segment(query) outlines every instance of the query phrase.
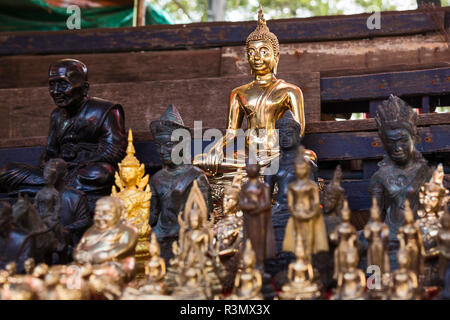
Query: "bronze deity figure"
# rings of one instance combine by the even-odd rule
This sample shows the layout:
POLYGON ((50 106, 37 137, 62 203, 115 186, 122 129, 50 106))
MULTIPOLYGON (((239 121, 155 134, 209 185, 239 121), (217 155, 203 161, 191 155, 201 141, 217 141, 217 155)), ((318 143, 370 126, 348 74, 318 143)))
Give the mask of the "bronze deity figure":
POLYGON ((126 138, 124 126, 124 112, 121 105, 101 99, 88 96, 89 85, 87 68, 85 64, 75 59, 61 59, 50 65, 48 77, 49 81, 49 91, 57 107, 51 114, 50 125, 47 144, 40 166, 36 167, 18 163, 7 163, 0 171, 0 188, 13 194, 19 191, 33 194, 45 184, 43 177, 43 164, 53 158, 62 158, 67 162, 68 172, 66 179, 68 185, 86 193, 96 193, 105 194, 110 190, 114 180, 114 172, 117 164, 124 156, 126 145, 126 138))
POLYGON ((167 263, 172 256, 172 243, 178 240, 178 235, 180 228, 178 221, 178 213, 184 210, 186 201, 194 181, 196 181, 206 202, 208 211, 212 208, 210 186, 205 174, 202 170, 189 164, 174 164, 172 157, 172 149, 176 143, 171 140, 173 131, 177 129, 188 129, 184 124, 178 110, 174 105, 170 105, 159 120, 152 121, 150 127, 160 158, 163 164, 163 168, 153 175, 150 179, 150 185, 152 196, 150 211, 150 224, 157 237, 157 239, 161 247, 161 255, 167 263))

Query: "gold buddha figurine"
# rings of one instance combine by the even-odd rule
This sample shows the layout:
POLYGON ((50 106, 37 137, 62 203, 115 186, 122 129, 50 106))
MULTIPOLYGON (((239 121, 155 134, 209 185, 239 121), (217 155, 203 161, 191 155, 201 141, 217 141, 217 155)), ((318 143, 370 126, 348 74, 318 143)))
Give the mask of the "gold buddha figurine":
POLYGON ((366 287, 366 279, 365 275, 363 271, 357 268, 358 263, 359 259, 357 250, 355 246, 350 246, 347 250, 345 257, 345 263, 347 267, 345 271, 339 273, 337 281, 337 287, 336 292, 333 298, 335 300, 362 300, 366 299, 365 289, 366 287))
POLYGON ((121 221, 121 214, 123 206, 123 202, 119 198, 109 197, 103 197, 96 201, 94 220, 94 225, 87 230, 84 234, 74 251, 73 257, 75 262, 82 265, 88 263, 93 265, 94 273, 100 276, 102 274, 113 274, 114 269, 120 274, 126 273, 126 277, 134 272, 135 264, 135 249, 137 241, 137 233, 136 228, 121 221))
POLYGON ((385 296, 386 289, 389 279, 390 267, 388 243, 389 237, 389 227, 381 221, 380 209, 379 209, 376 198, 372 197, 372 206, 370 210, 370 220, 364 228, 364 235, 368 242, 367 259, 367 266, 379 266, 382 276, 381 287, 372 289, 369 293, 372 299, 383 299, 385 296))
POLYGON ((333 279, 337 280, 340 274, 346 271, 347 267, 346 260, 347 262, 347 253, 350 248, 355 246, 356 238, 356 228, 352 225, 350 221, 351 217, 351 212, 348 206, 348 202, 344 198, 344 203, 341 212, 341 217, 342 221, 330 235, 330 240, 333 242, 338 244, 334 252, 334 268, 333 279))
POLYGON ((409 269, 410 262, 410 258, 407 250, 402 246, 397 253, 397 258, 399 269, 395 270, 392 274, 389 290, 389 299, 394 300, 413 300, 417 299, 418 279, 416 273, 409 269))
MULTIPOLYGON (((275 77, 280 55, 278 38, 268 30, 261 6, 258 15, 257 27, 248 37, 246 41, 247 56, 254 78, 252 82, 231 90, 229 103, 226 135, 217 141, 207 153, 195 156, 193 164, 202 168, 210 175, 221 173, 233 172, 238 168, 244 168, 246 163, 244 157, 236 158, 236 154, 224 158, 224 149, 229 144, 233 144, 245 116, 248 124, 248 133, 246 137, 246 147, 252 146, 258 146, 257 160, 262 167, 279 155, 278 138, 275 128, 275 122, 282 117, 287 110, 291 110, 295 119, 301 126, 301 136, 303 137, 305 130, 305 113, 303 103, 303 95, 300 88, 275 77)), ((316 162, 316 157, 314 153, 308 150, 308 156, 316 162)), ((242 154, 242 150, 238 150, 238 154, 242 154)))
POLYGON ((404 220, 404 224, 398 229, 397 236, 399 240, 400 246, 405 248, 409 258, 409 263, 408 268, 415 273, 420 283, 424 272, 424 258, 425 252, 423 244, 422 239, 421 233, 419 229, 415 224, 414 215, 412 211, 408 200, 405 200, 404 220))
POLYGON ((196 261, 197 257, 195 257, 191 253, 187 258, 186 262, 181 264, 181 267, 176 277, 176 281, 177 285, 172 294, 173 298, 177 300, 205 300, 214 298, 207 273, 196 261))
POLYGON ((322 251, 329 251, 328 238, 320 204, 319 191, 317 184, 309 179, 310 166, 305 157, 305 150, 303 146, 300 146, 298 155, 295 161, 295 173, 297 179, 289 184, 287 193, 288 201, 288 208, 291 215, 287 223, 283 245, 283 251, 288 251, 295 252, 295 236, 301 234, 304 244, 304 248, 307 259, 311 262, 312 255, 322 251))
POLYGON ((305 252, 301 235, 300 233, 296 240, 296 250, 295 248, 296 261, 289 264, 288 271, 288 283, 282 286, 282 291, 280 294, 280 298, 284 300, 306 300, 319 299, 322 294, 322 287, 320 283, 316 278, 313 267, 306 255, 305 252))
POLYGON ((167 288, 164 282, 164 278, 166 274, 166 267, 164 259, 160 257, 160 247, 157 241, 155 233, 152 233, 150 245, 150 259, 145 268, 145 272, 148 279, 144 285, 140 287, 140 291, 148 294, 165 295, 167 292, 167 288))
POLYGON ((151 193, 149 183, 148 185, 149 176, 145 174, 145 169, 144 164, 141 164, 135 156, 135 149, 133 145, 133 138, 131 128, 128 137, 128 146, 126 151, 127 155, 118 165, 119 170, 115 175, 115 180, 116 186, 113 186, 111 196, 122 199, 126 207, 125 218, 128 222, 137 228, 138 240, 135 253, 137 278, 143 278, 145 273, 145 265, 148 261, 150 257, 148 240, 151 230, 149 223, 150 205, 151 193), (117 191, 116 185, 120 189, 117 191))
POLYGON ((243 176, 243 172, 239 169, 234 178, 232 185, 225 188, 223 200, 223 211, 224 217, 213 226, 215 238, 219 247, 219 255, 222 257, 226 257, 239 252, 242 246, 243 238, 243 212, 238 208, 239 200, 239 195, 241 188, 241 184, 243 176))
POLYGON ((256 267, 256 256, 254 251, 253 251, 250 239, 247 239, 241 261, 241 268, 236 275, 233 290, 231 295, 226 299, 231 300, 263 300, 264 298, 261 293, 262 283, 262 277, 260 271, 256 267))
POLYGON ((439 219, 443 216, 444 208, 447 204, 448 195, 449 191, 444 187, 443 183, 444 173, 442 164, 439 164, 433 173, 432 178, 422 186, 419 192, 419 200, 421 207, 417 212, 420 218, 415 222, 420 229, 425 250, 425 258, 437 257, 440 254, 437 246, 436 239, 438 233, 441 226, 439 219))

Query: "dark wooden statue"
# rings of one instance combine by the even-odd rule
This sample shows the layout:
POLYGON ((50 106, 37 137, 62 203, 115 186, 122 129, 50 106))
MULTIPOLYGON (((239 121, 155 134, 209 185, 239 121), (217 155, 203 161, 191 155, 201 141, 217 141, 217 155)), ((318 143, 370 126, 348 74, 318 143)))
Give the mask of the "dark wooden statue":
POLYGON ((342 174, 342 170, 339 164, 335 169, 332 180, 329 184, 325 186, 323 191, 321 194, 321 204, 323 208, 325 224, 326 225, 327 233, 330 234, 341 222, 340 212, 342 211, 343 206, 345 199, 345 189, 341 186, 342 174))
POLYGON ((404 222, 405 201, 409 200, 412 211, 416 213, 419 201, 419 191, 421 186, 430 179, 432 173, 421 153, 416 149, 415 144, 420 141, 416 124, 418 115, 401 98, 391 95, 377 111, 376 120, 379 136, 382 141, 387 154, 379 164, 379 170, 371 177, 370 189, 371 195, 375 197, 382 213, 383 220, 389 226, 389 249, 391 253, 391 266, 394 270, 397 266, 395 257, 395 253, 398 248, 397 232, 404 222))
POLYGON ((48 142, 39 167, 34 167, 19 163, 7 163, 0 171, 0 189, 14 194, 18 191, 34 194, 44 185, 43 174, 44 163, 53 158, 62 158, 67 162, 68 172, 66 179, 69 185, 87 193, 108 193, 113 185, 116 165, 124 157, 127 141, 124 128, 124 112, 121 106, 112 102, 88 96, 89 86, 87 68, 82 62, 72 59, 62 59, 50 65, 49 72, 49 87, 50 93, 57 107, 51 114, 48 142))
MULTIPOLYGON (((276 122, 276 129, 278 129, 280 150, 279 165, 279 169, 275 175, 264 175, 264 180, 269 186, 272 195, 277 185, 278 189, 275 203, 272 209, 272 219, 275 236, 277 252, 282 252, 282 243, 284 238, 286 226, 290 215, 287 205, 287 195, 288 185, 295 180, 295 173, 294 164, 298 148, 301 142, 301 126, 294 118, 292 112, 288 110, 284 113, 283 117, 276 122)), ((308 158, 308 162, 311 168, 310 175, 311 180, 316 180, 317 168, 316 164, 308 158)))
POLYGON ((265 183, 259 180, 260 165, 256 164, 248 164, 246 167, 248 177, 248 181, 242 186, 240 195, 239 204, 244 216, 244 235, 245 239, 250 239, 251 243, 256 255, 256 266, 260 271, 264 271, 264 260, 275 257, 276 252, 274 234, 271 216, 271 198, 269 186, 265 183))
POLYGON ((172 158, 172 150, 176 143, 171 140, 172 132, 177 129, 187 129, 176 107, 171 105, 159 119, 151 122, 150 127, 161 160, 164 167, 150 178, 150 184, 152 195, 150 213, 150 223, 161 247, 161 255, 167 262, 173 256, 172 249, 172 242, 177 240, 180 227, 178 221, 178 214, 183 210, 193 182, 196 181, 207 204, 208 210, 212 207, 210 187, 207 177, 202 170, 189 164, 175 164, 172 158))

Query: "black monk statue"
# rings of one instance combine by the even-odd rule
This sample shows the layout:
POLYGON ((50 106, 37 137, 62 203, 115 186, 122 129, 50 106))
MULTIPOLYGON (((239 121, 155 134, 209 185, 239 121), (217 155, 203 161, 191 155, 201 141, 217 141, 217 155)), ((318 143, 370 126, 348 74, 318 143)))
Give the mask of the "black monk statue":
POLYGON ((125 150, 127 142, 124 126, 124 111, 120 105, 101 99, 88 96, 89 85, 87 67, 80 61, 72 59, 62 59, 50 65, 49 72, 49 91, 57 107, 51 114, 49 133, 46 149, 41 158, 40 166, 35 167, 18 163, 7 163, 0 171, 0 190, 14 194, 19 191, 34 194, 45 184, 43 178, 43 169, 45 162, 53 158, 62 158, 67 162, 68 172, 66 179, 69 185, 87 193, 109 193, 113 184, 116 165, 125 155, 125 150))
POLYGON ((152 194, 150 214, 150 223, 161 247, 161 256, 167 261, 173 256, 172 249, 172 242, 177 240, 180 227, 178 223, 178 214, 184 210, 185 203, 195 179, 207 204, 209 212, 212 206, 210 187, 206 176, 202 170, 190 164, 175 164, 172 158, 172 148, 178 143, 171 140, 173 131, 177 129, 187 129, 177 109, 174 105, 170 105, 159 120, 152 121, 150 127, 163 167, 150 178, 150 183, 152 194))

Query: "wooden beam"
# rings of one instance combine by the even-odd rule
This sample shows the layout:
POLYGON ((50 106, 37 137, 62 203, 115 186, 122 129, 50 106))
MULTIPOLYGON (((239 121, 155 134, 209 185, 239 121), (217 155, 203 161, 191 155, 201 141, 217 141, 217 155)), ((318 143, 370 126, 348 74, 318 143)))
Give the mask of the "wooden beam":
MULTIPOLYGON (((255 29, 255 22, 218 22, 216 23, 203 23, 183 25, 166 25, 148 26, 140 28, 111 28, 45 32, 23 32, 1 33, 0 38, 0 55, 37 54, 119 52, 215 47, 244 44, 246 36, 255 29)), ((268 21, 268 25, 272 32, 277 35, 281 43, 333 40, 358 39, 371 37, 416 34, 436 31, 440 29, 439 24, 445 24, 446 8, 440 8, 433 11, 438 21, 431 19, 429 13, 420 11, 388 12, 383 12, 382 25, 380 29, 369 30, 366 24, 369 14, 317 17, 300 19, 287 19, 268 21)))

